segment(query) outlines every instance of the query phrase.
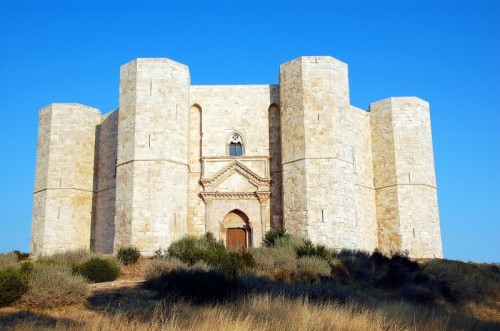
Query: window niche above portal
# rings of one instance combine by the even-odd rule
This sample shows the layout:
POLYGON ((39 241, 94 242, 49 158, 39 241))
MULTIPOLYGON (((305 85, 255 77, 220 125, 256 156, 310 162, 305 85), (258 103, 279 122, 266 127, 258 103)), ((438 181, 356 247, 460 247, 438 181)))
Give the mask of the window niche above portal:
POLYGON ((236 157, 241 156, 244 154, 244 147, 243 140, 240 134, 235 132, 236 133, 231 134, 228 142, 226 147, 227 153, 230 156, 236 157))

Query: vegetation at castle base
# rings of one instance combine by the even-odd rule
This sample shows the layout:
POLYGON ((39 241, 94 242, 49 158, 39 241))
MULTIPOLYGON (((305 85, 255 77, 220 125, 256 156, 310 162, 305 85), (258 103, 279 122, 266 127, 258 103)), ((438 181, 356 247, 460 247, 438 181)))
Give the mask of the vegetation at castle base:
POLYGON ((137 248, 133 246, 128 246, 130 247, 123 247, 119 249, 117 254, 117 258, 122 264, 127 265, 134 264, 138 262, 141 256, 140 252, 137 248))
POLYGON ((82 276, 74 274, 69 266, 63 265, 38 263, 33 266, 28 279, 28 291, 21 297, 17 303, 22 306, 29 307, 37 307, 42 308, 64 306, 83 302, 86 297, 88 288, 86 279, 82 276))
POLYGON ((170 245, 165 253, 169 257, 178 259, 191 267, 198 263, 203 263, 211 268, 223 271, 226 276, 230 278, 236 277, 248 268, 251 268, 254 264, 253 255, 245 251, 233 252, 228 252, 225 247, 223 241, 217 241, 210 232, 200 237, 187 236, 176 241, 170 245))
MULTIPOLYGON (((210 265, 202 259, 188 263, 169 255, 167 250, 159 251, 156 258, 150 260, 142 259, 138 265, 123 266, 127 280, 132 270, 143 268, 148 290, 140 285, 103 284, 71 301, 54 300, 49 296, 40 294, 39 307, 51 307, 51 309, 32 309, 36 304, 27 300, 27 292, 14 302, 14 307, 0 308, 0 328, 11 330, 153 330, 283 330, 498 330, 500 326, 500 269, 498 265, 467 263, 437 259, 413 261, 403 255, 385 256, 379 252, 335 251, 326 249, 329 254, 325 259, 318 246, 292 236, 277 237, 272 246, 249 249, 246 256, 252 256, 253 263, 227 271, 217 264, 210 265), (428 289, 435 285, 439 295, 428 298, 428 289), (83 303, 67 308, 62 306, 78 302, 83 303)), ((29 277, 42 266, 48 268, 54 267, 67 276, 72 266, 88 261, 96 255, 72 253, 32 261, 17 261, 14 268, 29 277)), ((42 294, 51 287, 45 285, 53 276, 45 277, 38 289, 42 294)), ((53 297, 67 298, 68 294, 53 297)), ((204 242, 207 238, 194 238, 204 242)))
POLYGON ((332 300, 345 301, 350 298, 364 298, 368 292, 372 298, 374 293, 384 299, 401 300, 419 304, 429 304, 441 299, 451 303, 457 300, 456 287, 450 280, 430 272, 403 254, 395 254, 388 257, 375 250, 372 254, 366 252, 349 250, 333 251, 324 246, 313 244, 310 240, 294 237, 282 230, 272 230, 265 234, 264 246, 238 252, 227 252, 222 241, 218 241, 209 233, 201 237, 187 236, 171 244, 165 252, 157 251, 157 257, 146 270, 145 279, 147 288, 156 290, 161 297, 176 297, 189 300, 196 303, 213 301, 217 302, 252 293, 271 293, 294 298, 301 297, 317 300, 332 300))
POLYGON ((64 306, 84 302, 87 295, 89 282, 102 282, 116 279, 120 274, 120 267, 116 259, 112 257, 102 257, 84 250, 75 250, 46 256, 42 256, 34 260, 27 259, 27 254, 16 251, 0 255, 0 307, 12 305, 27 307, 36 307, 40 308, 64 306))
POLYGON ((20 298, 28 289, 27 282, 27 275, 20 270, 12 267, 8 267, 4 269, 0 269, 0 307, 2 307, 10 305, 20 298))
POLYGON ((81 264, 76 265, 72 268, 73 272, 79 274, 87 279, 89 282, 94 283, 105 282, 115 280, 120 274, 120 267, 115 259, 108 258, 92 257, 91 259, 81 264))

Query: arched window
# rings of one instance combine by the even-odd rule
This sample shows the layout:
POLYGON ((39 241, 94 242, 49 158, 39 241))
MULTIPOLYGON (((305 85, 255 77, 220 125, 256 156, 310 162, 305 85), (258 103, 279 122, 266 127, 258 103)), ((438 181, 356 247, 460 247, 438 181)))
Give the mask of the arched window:
POLYGON ((243 145, 241 136, 237 133, 233 133, 230 138, 229 144, 228 147, 228 152, 229 156, 242 156, 243 154, 243 145))

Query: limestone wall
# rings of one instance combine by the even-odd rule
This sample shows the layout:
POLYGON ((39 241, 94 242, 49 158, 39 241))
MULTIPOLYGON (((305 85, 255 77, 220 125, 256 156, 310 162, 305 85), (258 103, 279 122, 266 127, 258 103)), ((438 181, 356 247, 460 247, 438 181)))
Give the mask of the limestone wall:
POLYGON ((355 220, 357 240, 357 248, 366 251, 371 252, 378 247, 376 205, 373 177, 372 143, 371 141, 370 112, 351 106, 349 116, 350 121, 346 124, 352 133, 352 151, 353 167, 355 178, 355 220))
POLYGON ((269 156, 269 108, 271 104, 278 102, 278 90, 276 86, 270 85, 249 85, 245 86, 233 85, 231 86, 191 86, 190 93, 190 103, 201 106, 202 118, 202 156, 207 157, 215 157, 227 155, 226 145, 229 141, 230 135, 235 131, 241 134, 244 142, 244 156, 269 156))
POLYGON ((281 132, 281 146, 283 207, 284 226, 292 234, 307 236, 307 198, 305 164, 305 128, 303 99, 302 74, 302 63, 301 58, 287 63, 280 65, 280 110, 281 132))
POLYGON ((281 65, 280 74, 280 86, 282 146, 283 182, 284 197, 283 204, 286 226, 291 232, 306 236, 313 241, 336 248, 358 248, 360 244, 359 230, 356 224, 356 177, 354 173, 353 142, 352 116, 350 112, 347 65, 330 57, 303 57, 281 65))
POLYGON ((224 219, 232 213, 245 219, 249 245, 258 246, 265 231, 271 227, 285 227, 290 233, 307 237, 314 242, 337 248, 372 250, 377 247, 387 253, 406 250, 414 257, 442 257, 442 252, 431 134, 429 104, 415 97, 391 98, 370 104, 370 112, 350 106, 348 72, 346 63, 327 56, 297 58, 280 66, 280 85, 190 86, 189 70, 186 66, 167 59, 137 59, 120 67, 120 109, 101 116, 98 110, 78 104, 54 104, 40 110, 31 251, 35 256, 76 248, 91 248, 108 254, 124 246, 135 245, 147 255, 186 234, 200 235, 210 230, 218 238, 225 239, 224 219), (243 145, 243 156, 229 156, 229 144, 234 133, 240 134, 243 145))
POLYGON ((380 247, 384 252, 397 251, 408 251, 410 256, 421 257, 442 257, 442 252, 433 156, 429 106, 427 102, 414 97, 388 98, 370 105, 372 121, 372 138, 375 184, 377 204, 377 217, 379 226, 378 237, 380 247))
POLYGON ((102 121, 98 127, 97 134, 97 154, 95 171, 95 175, 97 184, 94 195, 93 227, 91 239, 93 249, 98 252, 105 253, 113 253, 115 230, 114 217, 115 219, 116 181, 117 144, 118 124, 118 110, 102 116, 102 121))
POLYGON ((94 186, 95 130, 100 120, 100 112, 96 109, 78 104, 53 104, 41 109, 40 114, 36 177, 35 182, 31 250, 32 255, 50 254, 64 250, 81 248, 90 249, 90 241, 92 210, 92 202, 94 186))
MULTIPOLYGON (((189 211, 188 222, 193 222, 191 227, 195 233, 207 231, 213 232, 216 236, 220 235, 218 227, 227 213, 231 212, 230 205, 234 205, 237 200, 219 201, 214 200, 208 212, 199 195, 203 189, 197 182, 202 178, 208 179, 216 174, 236 159, 257 175, 266 178, 272 177, 271 208, 267 207, 265 218, 267 223, 273 218, 276 224, 281 225, 282 220, 280 187, 281 183, 279 160, 280 153, 279 136, 279 116, 277 116, 278 90, 277 86, 269 85, 258 85, 236 86, 191 86, 190 93, 190 102, 192 106, 192 127, 197 127, 198 118, 201 117, 201 143, 202 173, 197 172, 196 156, 199 147, 192 144, 192 168, 190 178, 190 187, 196 191, 190 191, 189 211), (235 132, 242 136, 243 142, 243 156, 234 158, 228 156, 228 145, 232 136, 235 132), (207 214, 213 213, 217 219, 207 219, 207 214), (197 114, 195 110, 200 110, 201 116, 197 114)), ((253 187, 246 179, 235 174, 213 189, 222 192, 246 192, 251 190, 256 191, 258 187, 253 187)), ((253 207, 248 209, 250 221, 254 222, 258 221, 260 228, 261 211, 257 196, 253 196, 250 203, 253 207)), ((254 229, 253 235, 257 235, 255 245, 259 242, 265 229, 254 229)), ((191 141, 198 141, 195 133, 191 132, 191 141)), ((244 206, 248 201, 240 201, 244 206)))
POLYGON ((115 233, 115 249, 125 245, 135 245, 145 252, 149 254, 160 247, 167 247, 171 242, 187 233, 187 218, 189 175, 189 88, 190 81, 188 67, 167 59, 137 59, 121 67, 120 86, 120 107, 118 123, 118 152, 117 171, 115 233))
POLYGON ((270 189, 271 193, 270 200, 270 219, 272 228, 283 228, 282 195, 282 182, 281 159, 281 130, 279 103, 275 104, 272 104, 269 110, 269 140, 270 168, 269 173, 271 177, 271 185, 270 189))
POLYGON ((189 122, 190 120, 189 137, 189 186, 188 209, 188 214, 187 218, 188 226, 188 233, 194 235, 200 235, 204 234, 206 230, 205 221, 205 216, 204 203, 200 195, 202 188, 200 182, 202 171, 202 156, 201 152, 202 140, 202 108, 198 105, 191 105, 189 122))

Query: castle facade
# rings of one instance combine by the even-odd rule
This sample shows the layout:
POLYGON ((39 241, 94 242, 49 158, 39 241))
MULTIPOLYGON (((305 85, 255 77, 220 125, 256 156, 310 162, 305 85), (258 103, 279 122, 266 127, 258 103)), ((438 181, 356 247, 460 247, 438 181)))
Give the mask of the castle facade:
POLYGON ((331 57, 314 56, 295 59, 280 66, 279 85, 191 86, 188 66, 163 58, 137 59, 120 67, 120 108, 103 116, 97 109, 79 104, 52 104, 40 110, 31 246, 32 255, 43 255, 71 249, 83 248, 111 254, 121 247, 134 245, 147 255, 188 234, 199 235, 210 231, 231 249, 260 246, 265 231, 283 226, 288 232, 337 249, 345 248, 371 251, 376 248, 386 253, 406 251, 413 257, 442 257, 442 251, 429 110, 429 103, 415 97, 396 97, 372 103, 367 111, 350 105, 347 64, 331 57))

